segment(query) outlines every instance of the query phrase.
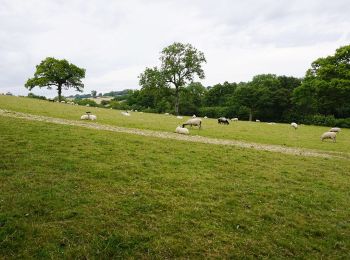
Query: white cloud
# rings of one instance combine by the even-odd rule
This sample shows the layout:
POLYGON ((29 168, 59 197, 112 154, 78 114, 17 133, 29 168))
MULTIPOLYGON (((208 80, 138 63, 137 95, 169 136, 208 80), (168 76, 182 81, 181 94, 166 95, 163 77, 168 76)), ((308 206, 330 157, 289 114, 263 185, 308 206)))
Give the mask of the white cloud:
MULTIPOLYGON (((203 82, 207 86, 226 81, 248 81, 254 75, 261 73, 270 73, 291 75, 301 77, 312 62, 316 58, 334 53, 335 49, 350 42, 350 19, 346 0, 336 0, 332 1, 320 0, 300 1, 251 0, 241 1, 219 0, 215 1, 203 0, 186 1, 182 0, 115 1, 101 0, 50 1, 28 0, 0 0, 0 92, 10 91, 16 94, 24 94, 28 92, 23 86, 25 81, 32 76, 36 65, 47 56, 67 59, 71 62, 88 70, 85 82, 86 93, 94 89, 100 92, 138 87, 138 75, 147 67, 157 65, 161 49, 175 41, 190 43, 205 53, 208 62, 205 66, 206 78, 203 82)), ((55 92, 37 89, 35 93, 53 96, 55 92)))

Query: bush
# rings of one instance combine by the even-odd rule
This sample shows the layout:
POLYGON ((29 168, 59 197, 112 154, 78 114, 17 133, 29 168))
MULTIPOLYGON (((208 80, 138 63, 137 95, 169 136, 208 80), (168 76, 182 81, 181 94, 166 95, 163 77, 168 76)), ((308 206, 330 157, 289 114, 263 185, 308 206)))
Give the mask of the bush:
POLYGON ((201 107, 198 112, 198 116, 202 117, 206 116, 212 118, 217 118, 223 116, 228 117, 229 111, 229 107, 201 107))
POLYGON ((100 106, 94 101, 89 99, 76 99, 73 101, 79 105, 86 106, 87 104, 92 107, 96 107, 100 106))
POLYGON ((29 98, 33 98, 37 99, 46 100, 46 97, 44 96, 39 96, 32 93, 29 93, 28 96, 29 98))

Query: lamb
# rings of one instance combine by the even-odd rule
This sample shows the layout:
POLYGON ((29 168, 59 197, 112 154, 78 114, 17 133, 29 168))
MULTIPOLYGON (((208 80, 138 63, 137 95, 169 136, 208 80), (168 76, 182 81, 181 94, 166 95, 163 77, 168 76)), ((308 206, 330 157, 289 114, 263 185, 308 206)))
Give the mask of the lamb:
POLYGON ((297 123, 293 122, 291 123, 291 127, 292 127, 296 130, 298 127, 297 123))
POLYGON ((232 118, 231 121, 238 121, 238 118, 232 118))
POLYGON ((322 143, 324 139, 332 139, 334 143, 335 141, 336 143, 336 134, 338 133, 334 132, 326 132, 324 133, 323 133, 321 137, 321 139, 322 143))
POLYGON ((228 125, 229 124, 229 120, 228 119, 224 117, 220 117, 219 119, 218 117, 218 123, 220 124, 224 124, 228 125))
POLYGON ((193 118, 191 119, 190 119, 183 124, 182 126, 183 128, 187 125, 190 125, 191 127, 194 126, 198 126, 200 130, 202 122, 203 121, 199 118, 193 118))
POLYGON ((342 130, 338 127, 333 127, 335 128, 332 128, 328 131, 331 132, 336 132, 337 133, 341 131, 342 130))
POLYGON ((188 135, 189 134, 189 130, 186 128, 179 126, 175 129, 175 131, 176 133, 181 134, 188 135))

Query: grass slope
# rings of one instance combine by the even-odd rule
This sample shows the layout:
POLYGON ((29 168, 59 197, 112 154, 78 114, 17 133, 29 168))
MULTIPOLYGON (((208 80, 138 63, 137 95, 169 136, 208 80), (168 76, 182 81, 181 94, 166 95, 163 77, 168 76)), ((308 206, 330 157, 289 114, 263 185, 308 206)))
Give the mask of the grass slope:
MULTIPOLYGON (((0 117, 0 258, 176 258, 230 257, 237 258, 253 257, 266 258, 348 258, 350 249, 350 209, 348 205, 350 197, 350 165, 348 161, 298 157, 251 150, 166 140, 59 125, 0 117)), ((63 107, 65 112, 74 108, 55 103, 46 110, 47 115, 53 115, 54 108, 63 107)), ((118 112, 101 110, 101 115, 117 116, 118 112)), ((76 117, 70 113, 58 112, 61 116, 76 117)))
MULTIPOLYGON (((349 153, 350 141, 350 129, 343 129, 341 133, 337 136, 338 142, 334 144, 330 142, 321 142, 320 139, 321 134, 329 129, 329 127, 309 126, 302 126, 296 131, 287 124, 283 124, 269 125, 265 123, 247 122, 241 121, 237 122, 233 122, 228 126, 222 125, 218 125, 216 119, 203 119, 203 130, 191 129, 190 134, 211 137, 240 140, 268 144, 287 145, 285 146, 316 149, 349 153)), ((0 108, 28 113, 68 119, 79 120, 81 115, 87 111, 91 111, 98 116, 97 122, 100 123, 135 128, 157 130, 173 132, 176 127, 186 121, 187 117, 183 119, 178 119, 174 116, 169 116, 156 114, 140 113, 132 113, 132 116, 128 117, 121 115, 120 111, 98 108, 76 106, 26 98, 22 98, 7 96, 0 96, 0 108)))

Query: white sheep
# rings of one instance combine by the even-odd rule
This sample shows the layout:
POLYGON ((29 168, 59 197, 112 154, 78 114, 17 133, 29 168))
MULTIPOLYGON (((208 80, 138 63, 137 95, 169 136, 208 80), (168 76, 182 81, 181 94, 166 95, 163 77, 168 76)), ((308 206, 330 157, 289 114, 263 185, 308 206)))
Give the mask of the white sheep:
POLYGON ((189 134, 189 130, 186 128, 179 126, 175 129, 175 131, 176 133, 181 134, 188 135, 189 134))
POLYGON ((205 116, 204 115, 204 119, 207 119, 209 117, 205 116))
POLYGON ((232 118, 231 121, 238 121, 238 118, 232 118))
POLYGON ((192 117, 192 118, 196 118, 196 117, 195 113, 192 117))
POLYGON ((338 127, 333 127, 335 128, 332 128, 328 131, 331 132, 336 132, 337 133, 341 131, 342 130, 338 127))
POLYGON ((164 113, 164 115, 169 115, 169 113, 164 113))
POLYGON ((81 116, 81 120, 96 120, 97 119, 96 115, 92 115, 88 114, 87 115, 83 115, 81 116))
POLYGON ((324 133, 323 133, 321 137, 321 141, 323 141, 325 139, 332 139, 334 143, 335 141, 336 143, 336 132, 326 132, 324 133))
POLYGON ((256 122, 260 122, 260 120, 258 119, 256 119, 256 122))
POLYGON ((124 111, 120 113, 125 116, 130 116, 130 113, 126 111, 125 113, 124 111))
POLYGON ((291 123, 291 127, 292 127, 296 130, 298 127, 297 123, 293 122, 291 123))
POLYGON ((183 117, 181 116, 177 116, 178 119, 183 119, 183 117))
POLYGON ((198 126, 200 130, 202 122, 203 121, 199 118, 193 118, 191 119, 190 119, 183 124, 182 126, 183 128, 187 125, 190 125, 191 127, 194 126, 198 126))

